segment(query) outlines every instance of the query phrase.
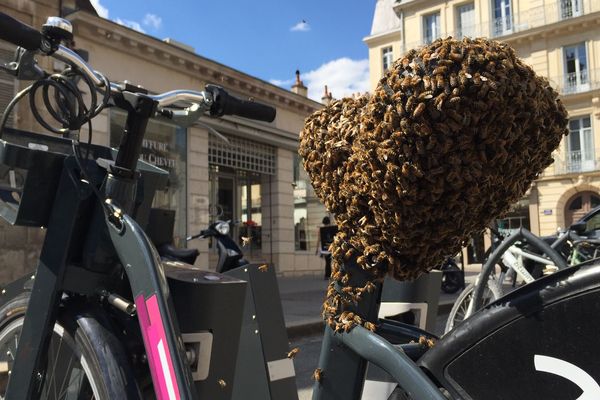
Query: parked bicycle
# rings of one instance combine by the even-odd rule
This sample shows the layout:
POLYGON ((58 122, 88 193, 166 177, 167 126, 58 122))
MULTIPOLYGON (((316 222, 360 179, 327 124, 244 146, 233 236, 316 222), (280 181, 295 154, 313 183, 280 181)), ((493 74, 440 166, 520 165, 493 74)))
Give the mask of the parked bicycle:
MULTIPOLYGON (((131 399, 155 397, 159 399, 232 398, 236 389, 234 374, 247 293, 245 280, 217 273, 188 268, 184 263, 162 263, 145 232, 154 191, 167 185, 167 172, 139 160, 146 125, 151 117, 165 118, 187 126, 206 113, 214 117, 230 114, 269 122, 275 118, 275 108, 230 96, 223 88, 208 84, 204 91, 179 90, 153 95, 136 85, 113 83, 86 63, 80 56, 60 43, 72 37, 70 22, 50 17, 40 32, 0 12, 0 38, 19 46, 15 61, 4 68, 18 77, 26 76, 34 82, 11 100, 0 122, 0 165, 27 171, 24 183, 13 202, 0 201, 0 215, 11 224, 48 228, 34 280, 30 275, 3 287, 0 312, 0 399, 62 398, 131 399), (127 112, 125 133, 117 150, 91 144, 91 120, 107 107, 119 107, 127 112), (16 102, 29 96, 34 118, 49 132, 60 134, 62 138, 3 128, 16 102), (52 57, 67 64, 66 71, 49 75, 37 65, 32 55, 52 57), (34 100, 41 97, 53 121, 44 120, 34 100), (88 144, 78 143, 78 130, 86 126, 90 128, 88 144), (73 78, 78 78, 88 97, 87 103, 73 78)), ((266 364, 274 361, 278 368, 271 380, 276 386, 294 377, 285 374, 292 361, 286 357, 288 342, 273 334, 283 349, 265 356, 266 364)), ((266 385, 262 390, 269 394, 274 388, 266 385)))
MULTIPOLYGON (((445 327, 444 332, 448 332, 479 308, 484 306, 502 297, 507 292, 507 281, 510 276, 513 289, 517 281, 527 284, 545 275, 556 272, 560 267, 542 253, 541 249, 524 240, 524 232, 531 233, 523 229, 507 238, 503 237, 497 230, 492 227, 493 246, 487 251, 481 274, 477 278, 476 282, 471 283, 464 289, 456 300, 449 314, 445 327), (511 241, 512 245, 503 247, 503 251, 496 253, 496 249, 501 246, 503 240, 511 241), (480 295, 473 297, 480 282, 485 286, 480 295)), ((587 221, 591 220, 600 210, 594 210, 568 229, 557 236, 550 236, 541 238, 559 253, 569 267, 597 258, 600 240, 589 236, 594 234, 594 230, 588 227, 587 221)))

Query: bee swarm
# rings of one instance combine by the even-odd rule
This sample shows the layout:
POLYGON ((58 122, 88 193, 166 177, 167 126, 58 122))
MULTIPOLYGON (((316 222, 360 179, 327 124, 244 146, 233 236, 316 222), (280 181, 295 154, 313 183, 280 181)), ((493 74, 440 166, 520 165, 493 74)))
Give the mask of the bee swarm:
POLYGON ((481 230, 495 217, 507 211, 510 205, 522 197, 531 183, 553 161, 551 155, 567 132, 567 112, 546 79, 535 75, 533 70, 516 57, 514 50, 504 43, 481 38, 457 40, 446 38, 409 52, 386 73, 371 96, 336 101, 308 117, 301 135, 299 152, 316 193, 329 211, 335 214, 339 229, 332 246, 333 279, 345 286, 342 294, 334 290, 332 281, 323 309, 323 316, 334 329, 347 331, 350 321, 339 319, 352 303, 357 303, 366 287, 348 287, 348 277, 341 267, 345 261, 355 257, 360 267, 372 273, 372 282, 381 281, 387 273, 400 280, 414 280, 422 273, 441 263, 446 255, 456 253, 471 234, 481 230))

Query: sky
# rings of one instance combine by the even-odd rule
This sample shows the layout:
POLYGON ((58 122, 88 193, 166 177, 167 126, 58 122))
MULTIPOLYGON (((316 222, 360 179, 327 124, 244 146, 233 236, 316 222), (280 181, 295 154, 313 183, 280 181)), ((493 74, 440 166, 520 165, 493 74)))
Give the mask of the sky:
POLYGON ((369 90, 368 67, 368 49, 362 38, 369 36, 376 0, 304 0, 295 2, 283 0, 246 1, 242 0, 173 0, 169 1, 147 0, 90 0, 100 16, 160 39, 171 38, 193 47, 197 54, 287 89, 291 88, 295 80, 295 71, 300 69, 302 82, 309 88, 309 98, 320 101, 326 84, 334 97, 338 98, 369 90))

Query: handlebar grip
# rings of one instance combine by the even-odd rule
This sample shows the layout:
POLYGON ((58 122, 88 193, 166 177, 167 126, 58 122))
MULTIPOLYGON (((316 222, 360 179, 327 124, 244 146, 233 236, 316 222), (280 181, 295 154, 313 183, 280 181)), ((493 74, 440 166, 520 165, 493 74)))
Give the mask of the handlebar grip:
POLYGON ((250 119, 272 122, 275 118, 276 114, 276 108, 249 100, 243 100, 233 96, 226 92, 222 87, 215 85, 206 85, 206 91, 211 93, 213 97, 213 103, 210 110, 210 116, 235 115, 250 119))
POLYGON ((0 39, 4 40, 13 44, 24 48, 28 50, 35 50, 40 49, 42 38, 41 32, 19 21, 4 13, 0 12, 0 39))

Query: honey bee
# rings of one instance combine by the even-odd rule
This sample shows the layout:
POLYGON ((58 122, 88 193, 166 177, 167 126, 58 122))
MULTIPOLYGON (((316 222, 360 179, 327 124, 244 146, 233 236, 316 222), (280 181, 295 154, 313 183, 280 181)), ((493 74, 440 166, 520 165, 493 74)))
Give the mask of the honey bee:
POLYGON ((312 377, 315 381, 320 383, 322 381, 323 377, 323 372, 320 368, 316 368, 313 373, 312 376, 312 377))
POLYGON ((267 272, 269 268, 268 264, 263 264, 259 266, 258 269, 261 272, 267 272))
POLYGON ((287 358, 292 359, 300 352, 300 350, 297 346, 296 348, 294 348, 290 351, 287 354, 287 358))
POLYGON ((374 332, 376 329, 376 325, 368 321, 367 320, 364 324, 364 327, 372 332, 374 332))
POLYGON ((416 118, 422 115, 426 108, 426 107, 425 103, 419 103, 419 104, 415 109, 413 113, 413 118, 416 118))

